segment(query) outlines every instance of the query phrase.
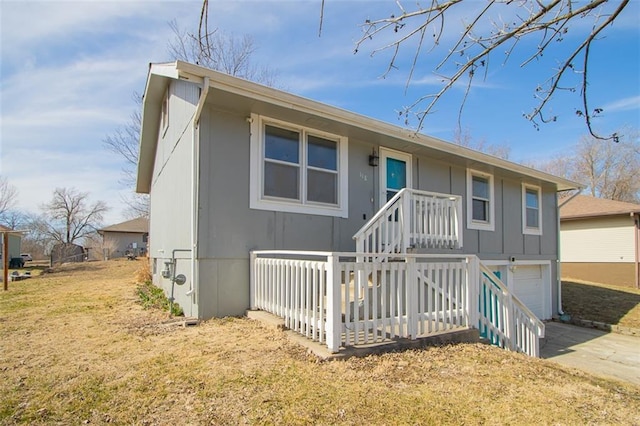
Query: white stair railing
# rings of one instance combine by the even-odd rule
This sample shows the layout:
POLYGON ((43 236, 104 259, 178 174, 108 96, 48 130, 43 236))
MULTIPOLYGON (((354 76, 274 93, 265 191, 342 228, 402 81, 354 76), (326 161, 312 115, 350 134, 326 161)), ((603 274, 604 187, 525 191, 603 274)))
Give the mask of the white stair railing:
POLYGON ((545 329, 544 323, 520 301, 492 271, 478 261, 479 273, 478 301, 479 305, 479 327, 480 336, 489 340, 491 344, 515 351, 522 352, 535 357, 539 357, 539 339, 544 337, 545 329))
POLYGON ((462 196, 443 194, 404 188, 386 203, 353 237, 356 242, 356 251, 367 253, 392 254, 406 253, 408 247, 437 248, 462 248, 462 196))

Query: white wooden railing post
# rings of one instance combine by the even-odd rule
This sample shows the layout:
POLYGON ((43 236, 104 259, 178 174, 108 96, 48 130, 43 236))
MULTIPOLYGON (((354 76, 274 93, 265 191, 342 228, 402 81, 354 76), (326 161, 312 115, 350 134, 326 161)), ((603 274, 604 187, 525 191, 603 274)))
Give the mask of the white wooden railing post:
POLYGON ((409 190, 405 190, 402 197, 400 221, 401 221, 401 232, 402 238, 400 250, 401 253, 406 253, 408 247, 410 243, 411 227, 411 204, 412 194, 409 190))
POLYGON ((518 339, 516 327, 516 317, 515 312, 516 312, 513 300, 512 294, 508 292, 507 301, 507 311, 508 313, 506 321, 506 327, 507 336, 510 341, 510 349, 515 351, 517 348, 518 339))
POLYGON ((337 353, 341 344, 341 296, 340 291, 341 285, 339 265, 339 257, 332 253, 327 258, 327 281, 326 332, 326 343, 328 348, 331 353, 337 353))
POLYGON ((410 339, 414 340, 417 338, 418 330, 418 293, 418 282, 415 258, 405 258, 407 266, 406 276, 407 318, 407 329, 410 339))
POLYGON ((479 260, 476 256, 468 256, 466 261, 467 273, 467 303, 469 327, 479 327, 479 299, 481 283, 478 264, 479 260))
POLYGON ((256 310, 257 305, 256 304, 256 269, 256 260, 257 256, 252 250, 250 253, 250 310, 256 310))
POLYGON ((458 196, 456 198, 455 211, 456 209, 455 227, 457 235, 457 244, 456 248, 463 248, 463 234, 464 232, 462 224, 463 223, 462 212, 462 197, 458 196))

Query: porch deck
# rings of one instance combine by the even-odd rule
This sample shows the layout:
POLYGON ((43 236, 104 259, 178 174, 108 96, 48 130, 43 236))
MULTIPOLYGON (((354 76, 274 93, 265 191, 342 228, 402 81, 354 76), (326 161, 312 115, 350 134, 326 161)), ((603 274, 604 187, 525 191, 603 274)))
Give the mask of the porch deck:
POLYGON ((375 260, 367 253, 301 252, 291 251, 252 251, 251 309, 261 309, 283 318, 286 327, 299 333, 309 339, 326 345, 329 351, 335 353, 350 348, 407 339, 411 340, 469 329, 476 329, 493 344, 537 356, 539 350, 538 338, 544 335, 544 326, 526 307, 507 291, 506 286, 482 266, 476 256, 405 254, 380 261, 378 254, 375 260))

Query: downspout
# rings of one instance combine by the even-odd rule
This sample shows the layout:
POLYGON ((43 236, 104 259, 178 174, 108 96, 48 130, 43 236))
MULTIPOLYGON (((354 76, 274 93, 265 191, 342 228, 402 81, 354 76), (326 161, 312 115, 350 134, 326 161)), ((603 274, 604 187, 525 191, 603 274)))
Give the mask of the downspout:
MULTIPOLYGON (((193 119, 192 138, 192 165, 191 188, 191 205, 192 209, 191 222, 190 242, 191 246, 191 273, 190 288, 185 294, 189 296, 195 293, 196 287, 198 270, 196 264, 198 257, 198 224, 199 202, 199 126, 201 114, 209 91, 209 77, 203 77, 203 86, 193 119)), ((196 294, 194 302, 198 303, 196 294)))
POLYGON ((561 317, 566 315, 565 314, 562 308, 562 292, 561 269, 561 264, 560 257, 561 253, 560 222, 560 208, 565 205, 577 196, 583 191, 581 189, 572 195, 565 201, 558 205, 557 224, 557 265, 556 269, 557 277, 556 277, 558 289, 557 299, 558 307, 558 313, 561 317))

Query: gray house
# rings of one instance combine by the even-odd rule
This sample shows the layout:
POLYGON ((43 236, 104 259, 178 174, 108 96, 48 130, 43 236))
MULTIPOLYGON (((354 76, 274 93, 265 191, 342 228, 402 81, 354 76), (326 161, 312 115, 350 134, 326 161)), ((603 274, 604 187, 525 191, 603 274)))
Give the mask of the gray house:
MULTIPOLYGON (((505 287, 503 293, 517 296, 539 319, 550 319, 560 311, 558 268, 558 192, 579 188, 576 183, 476 151, 314 101, 184 62, 151 64, 144 96, 137 191, 150 194, 150 255, 155 283, 170 292, 188 315, 205 318, 244 314, 249 307, 257 308, 260 291, 253 279, 260 273, 251 259, 267 256, 262 250, 280 250, 279 257, 297 257, 291 250, 301 251, 302 260, 328 252, 328 257, 353 255, 356 262, 397 262, 399 253, 410 263, 419 256, 477 258, 505 287), (376 252, 377 256, 356 256, 376 252)), ((391 272, 384 269, 369 273, 369 291, 378 292, 371 279, 385 281, 391 272)), ((345 306, 363 305, 363 291, 355 290, 362 300, 342 301, 342 319, 349 317, 345 306)), ((336 275, 345 287, 346 277, 364 276, 356 265, 353 270, 336 275)), ((451 302, 440 286, 441 301, 451 302)), ((368 302, 372 309, 382 316, 375 302, 368 302)), ((329 274, 324 270, 317 276, 323 281, 329 274)), ((324 289, 320 299, 330 297, 324 289)))

